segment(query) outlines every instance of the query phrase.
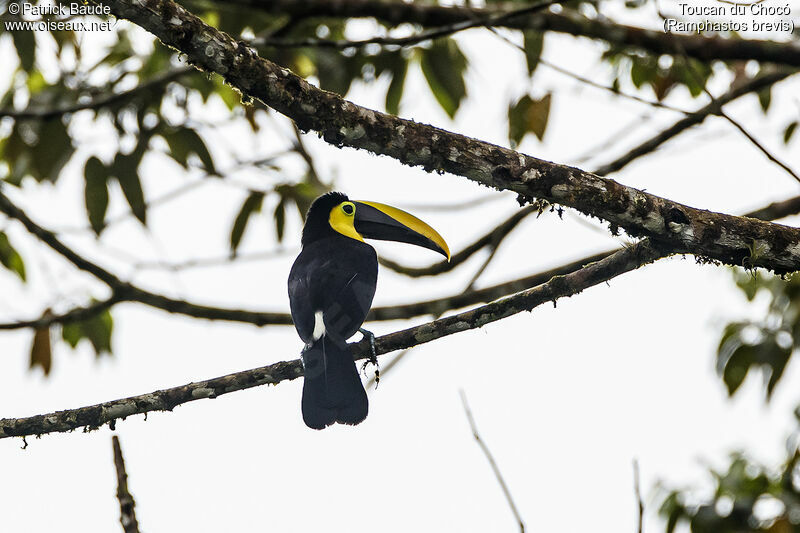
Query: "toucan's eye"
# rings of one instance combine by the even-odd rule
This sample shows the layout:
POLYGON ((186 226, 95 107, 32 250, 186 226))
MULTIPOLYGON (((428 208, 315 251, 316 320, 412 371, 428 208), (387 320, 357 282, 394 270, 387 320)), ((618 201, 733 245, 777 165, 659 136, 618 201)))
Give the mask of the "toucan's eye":
POLYGON ((345 203, 342 205, 342 209, 345 214, 349 216, 354 214, 355 208, 354 204, 347 202, 349 203, 345 203))

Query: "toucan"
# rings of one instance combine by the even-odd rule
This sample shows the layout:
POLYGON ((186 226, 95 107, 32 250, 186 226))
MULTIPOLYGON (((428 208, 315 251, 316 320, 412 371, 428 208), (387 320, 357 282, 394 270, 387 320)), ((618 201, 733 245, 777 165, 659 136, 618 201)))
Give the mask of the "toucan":
POLYGON ((368 414, 368 400, 352 355, 346 341, 360 330, 365 319, 371 306, 377 283, 378 263, 375 250, 364 239, 389 240, 413 244, 438 252, 449 260, 450 252, 445 240, 430 226, 407 212, 376 202, 352 201, 342 192, 329 192, 315 199, 307 213, 301 239, 302 249, 291 269, 288 282, 291 315, 298 334, 305 344, 301 357, 304 368, 304 381, 301 406, 304 423, 310 428, 322 429, 335 423, 355 425, 363 421, 368 414))

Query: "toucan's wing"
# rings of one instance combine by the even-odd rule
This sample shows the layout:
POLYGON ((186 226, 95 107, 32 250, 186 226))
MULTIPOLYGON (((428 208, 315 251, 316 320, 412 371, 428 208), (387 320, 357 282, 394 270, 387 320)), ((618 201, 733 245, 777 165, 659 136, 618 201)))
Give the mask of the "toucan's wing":
POLYGON ((288 282, 288 290, 289 294, 291 315, 297 332, 301 339, 306 343, 311 343, 314 326, 314 310, 312 306, 310 295, 312 289, 309 285, 307 276, 299 274, 293 266, 288 282))
POLYGON ((314 329, 316 312, 322 311, 326 334, 337 341, 343 342, 358 330, 370 309, 377 281, 377 258, 371 246, 348 238, 345 247, 329 241, 317 242, 305 247, 293 265, 289 280, 289 293, 292 316, 298 333, 305 342, 311 342, 314 329))

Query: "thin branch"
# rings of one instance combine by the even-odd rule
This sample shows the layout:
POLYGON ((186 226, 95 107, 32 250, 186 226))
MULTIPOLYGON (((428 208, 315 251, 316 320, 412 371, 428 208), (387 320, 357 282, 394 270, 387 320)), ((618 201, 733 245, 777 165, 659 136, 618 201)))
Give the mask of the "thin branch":
POLYGON ((749 212, 745 216, 762 220, 778 220, 782 218, 800 213, 800 196, 796 196, 785 200, 771 203, 764 207, 749 212))
MULTIPOLYGON (((68 311, 62 314, 53 314, 37 319, 0 323, 0 330, 8 330, 45 327, 58 323, 63 324, 87 319, 117 303, 134 301, 175 313, 198 318, 248 323, 258 326, 271 325, 292 325, 291 316, 285 313, 262 312, 209 307, 156 295, 159 299, 149 299, 152 293, 142 292, 115 293, 108 299, 68 311), (145 300, 136 299, 144 294, 145 300)), ((460 292, 450 296, 412 303, 373 308, 367 318, 368 321, 384 321, 413 318, 419 316, 440 316, 449 310, 492 301, 523 289, 543 283, 555 276, 562 276, 613 254, 617 250, 609 250, 521 278, 480 289, 460 292)), ((800 195, 783 201, 772 203, 742 216, 764 220, 777 220, 800 212, 800 195)))
POLYGON ((499 243, 490 245, 489 253, 481 265, 470 280, 466 287, 465 292, 471 291, 474 287, 477 282, 493 260, 494 259, 499 248, 499 243))
POLYGON ((132 88, 118 93, 105 93, 86 102, 72 104, 60 107, 18 110, 6 109, 0 109, 0 118, 10 117, 16 120, 46 120, 85 110, 97 110, 127 99, 140 93, 176 80, 181 77, 197 71, 190 67, 183 67, 155 77, 132 88))
MULTIPOLYGON (((572 78, 586 85, 609 92, 618 97, 622 97, 628 99, 653 107, 681 113, 686 115, 690 112, 658 101, 654 101, 643 98, 633 94, 624 93, 618 89, 598 83, 594 81, 548 61, 543 58, 539 58, 538 63, 564 75, 572 78)), ((502 40, 527 55, 526 49, 522 46, 503 35, 495 28, 487 26, 486 28, 502 40)))
POLYGON ((643 533, 644 511, 644 506, 640 484, 640 474, 638 461, 634 458, 633 465, 634 485, 634 489, 637 505, 637 518, 638 516, 637 525, 637 533, 643 533))
POLYGON ((128 489, 127 482, 128 475, 127 474, 119 440, 118 435, 112 435, 112 441, 115 467, 117 475, 118 488, 117 493, 117 498, 119 502, 121 515, 120 520, 124 533, 139 533, 139 528, 135 513, 135 501, 128 489))
MULTIPOLYGON (((678 41, 690 56, 703 61, 724 60, 754 60, 800 67, 800 45, 792 41, 782 42, 729 38, 703 35, 666 33, 661 29, 648 29, 618 24, 604 17, 588 18, 573 10, 565 9, 558 13, 540 12, 506 21, 502 26, 512 29, 550 31, 599 40, 620 46, 646 50, 655 54, 675 55, 674 42, 678 41)), ((407 23, 419 24, 425 27, 439 27, 499 15, 520 7, 514 3, 489 4, 485 7, 459 6, 443 6, 432 3, 406 2, 399 0, 352 0, 342 1, 320 0, 230 0, 226 3, 277 13, 302 16, 308 18, 342 18, 373 17, 392 26, 407 23)))
POLYGON ((465 262, 481 249, 487 246, 495 246, 508 236, 525 217, 539 209, 533 206, 528 206, 521 209, 516 209, 510 217, 476 240, 457 253, 452 255, 449 261, 443 261, 424 267, 408 267, 390 259, 382 258, 378 259, 381 265, 398 273, 413 277, 419 277, 436 275, 451 271, 465 262))
MULTIPOLYGON (((378 355, 419 345, 454 334, 474 329, 525 311, 530 311, 541 304, 570 296, 663 257, 663 253, 645 241, 623 249, 602 260, 566 275, 553 278, 548 282, 486 305, 454 315, 376 338, 375 349, 378 355)), ((221 395, 262 385, 295 379, 303 374, 301 360, 292 360, 177 387, 80 408, 16 419, 0 419, 0 438, 70 431, 78 428, 95 429, 105 424, 134 415, 155 411, 170 411, 178 405, 205 398, 215 398, 221 395)), ((369 341, 364 339, 350 345, 356 360, 367 358, 371 353, 369 341)))
POLYGON ((721 109, 719 114, 735 127, 739 131, 760 151, 771 161, 781 168, 797 181, 800 182, 800 176, 790 167, 785 163, 779 159, 765 147, 750 133, 737 121, 721 109))
POLYGON ((401 203, 396 205, 401 208, 413 211, 433 211, 437 212, 448 211, 461 211, 477 207, 503 199, 504 197, 496 194, 490 195, 484 194, 475 198, 468 200, 449 203, 401 203))
POLYGON ((135 270, 164 270, 176 272, 193 269, 219 266, 246 262, 261 261, 278 258, 285 257, 292 254, 296 254, 299 250, 290 248, 278 248, 278 249, 247 253, 238 253, 233 257, 229 254, 219 256, 194 258, 176 262, 156 261, 138 261, 131 266, 135 270))
POLYGON ((718 98, 714 99, 708 104, 674 123, 673 125, 633 148, 617 159, 594 170, 595 174, 606 175, 619 170, 634 160, 653 151, 666 142, 691 127, 700 124, 708 117, 712 115, 718 115, 721 111, 722 106, 744 95, 756 92, 772 85, 796 73, 796 71, 783 69, 761 75, 740 85, 733 87, 718 98))
POLYGON ((663 109, 687 115, 692 113, 685 110, 659 101, 646 99, 633 94, 624 93, 618 89, 598 83, 590 79, 550 62, 540 58, 539 63, 555 71, 572 78, 582 83, 595 88, 608 92, 617 96, 627 98, 652 107, 663 109))
MULTIPOLYGON (((719 105, 718 115, 724 118, 738 130, 760 151, 771 161, 776 164, 797 181, 800 182, 800 177, 790 167, 780 160, 769 151, 751 134, 737 121, 730 116, 722 109, 722 105, 719 105)), ((713 104, 716 99, 707 86, 704 79, 699 74, 678 42, 675 45, 681 55, 686 67, 690 74, 702 88, 713 104)))
POLYGON ((60 314, 53 313, 49 314, 45 313, 41 318, 29 320, 21 320, 12 322, 0 323, 0 330, 12 330, 29 328, 38 329, 44 328, 54 324, 65 324, 87 320, 108 309, 117 303, 124 301, 117 296, 113 295, 110 298, 84 306, 75 308, 60 314))
POLYGON ((471 411, 468 404, 466 396, 463 390, 459 390, 461 401, 472 432, 472 434, 488 461, 509 505, 514 516, 519 526, 521 533, 525 533, 525 524, 514 502, 510 491, 494 458, 485 442, 481 438, 479 433, 471 411))
MULTIPOLYGON (((122 280, 111 272, 85 258, 61 242, 54 233, 37 224, 7 198, 0 187, 0 211, 23 224, 28 232, 34 235, 80 270, 87 272, 106 284, 112 291, 111 297, 106 301, 93 304, 95 309, 107 308, 114 303, 126 301, 135 301, 173 313, 190 315, 199 318, 250 322, 257 325, 274 324, 291 324, 291 317, 285 313, 252 312, 239 310, 225 309, 190 303, 183 300, 174 299, 142 289, 122 280)), ((67 313, 69 319, 75 320, 77 316, 86 316, 87 308, 67 313)), ((29 323, 38 323, 43 325, 43 318, 29 323)), ((14 327, 5 327, 4 329, 18 329, 14 327)))
POLYGON ((399 38, 389 37, 375 37, 357 41, 311 38, 295 40, 270 37, 251 39, 250 44, 254 46, 269 46, 281 48, 316 47, 343 49, 359 48, 370 45, 405 47, 449 36, 468 29, 479 27, 491 27, 497 25, 502 25, 519 17, 541 11, 565 0, 547 0, 547 1, 501 13, 445 25, 413 35, 399 38))
POLYGON ((325 186, 322 182, 319 174, 316 169, 313 158, 307 150, 304 143, 300 132, 294 122, 291 123, 295 138, 294 149, 306 163, 309 173, 314 184, 324 188, 325 186))

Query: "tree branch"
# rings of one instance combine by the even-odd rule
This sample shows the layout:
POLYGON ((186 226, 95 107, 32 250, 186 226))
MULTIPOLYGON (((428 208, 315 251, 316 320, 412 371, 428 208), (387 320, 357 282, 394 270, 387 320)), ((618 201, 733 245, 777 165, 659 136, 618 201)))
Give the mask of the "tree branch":
POLYGON ((525 217, 539 210, 533 206, 528 206, 517 210, 506 220, 451 257, 450 261, 442 261, 426 267, 408 267, 390 259, 378 258, 381 265, 398 273, 413 277, 419 277, 436 275, 450 271, 463 263, 484 247, 496 245, 509 235, 513 230, 525 217))
POLYGON ((476 17, 471 20, 456 22, 406 37, 375 37, 357 41, 310 38, 298 40, 270 37, 252 39, 251 44, 255 46, 271 46, 281 48, 312 47, 318 47, 342 49, 363 47, 372 44, 401 47, 408 46, 452 35, 465 30, 480 27, 490 28, 494 26, 501 26, 519 17, 541 11, 550 6, 560 2, 556 0, 549 0, 524 7, 493 14, 480 18, 476 17))
POLYGON ((114 435, 112 439, 113 453, 118 485, 117 496, 120 506, 120 521, 122 525, 124 533, 139 533, 139 528, 135 513, 135 501, 129 491, 127 484, 127 474, 118 436, 114 435))
MULTIPOLYGON (((530 311, 541 304, 572 295, 663 257, 663 253, 646 241, 620 250, 608 257, 565 276, 554 277, 548 282, 486 305, 451 316, 376 338, 375 348, 378 355, 422 344, 457 333, 477 328, 524 311, 530 311)), ((170 411, 179 405, 203 398, 215 398, 221 395, 266 384, 276 384, 286 380, 293 380, 302 375, 302 364, 298 359, 236 373, 200 382, 80 408, 23 418, 0 420, 0 438, 70 431, 79 428, 96 429, 105 424, 134 415, 155 411, 170 411)), ((350 345, 356 360, 367 358, 371 352, 368 339, 350 345)))
POLYGON ((223 75, 229 84, 294 120, 300 129, 316 131, 330 144, 361 149, 391 157, 409 166, 421 166, 429 171, 448 172, 494 188, 513 191, 529 201, 538 198, 577 209, 589 215, 601 218, 637 237, 649 237, 674 253, 692 253, 706 260, 751 267, 761 267, 781 273, 800 270, 800 229, 697 209, 638 190, 572 167, 556 164, 438 128, 363 108, 335 94, 318 89, 290 71, 258 56, 253 49, 210 26, 170 0, 97 0, 99 4, 107 5, 116 16, 129 20, 153 33, 167 45, 177 48, 197 67, 223 75))
POLYGON ((622 156, 611 162, 596 169, 594 173, 600 175, 606 175, 619 170, 637 158, 654 151, 661 145, 692 126, 698 125, 711 115, 719 115, 724 105, 744 95, 757 92, 778 82, 797 72, 793 70, 783 69, 761 75, 740 85, 731 88, 726 93, 715 99, 705 106, 679 120, 675 124, 635 147, 622 156))
MULTIPOLYGON (((292 325, 291 316, 285 313, 263 312, 210 307, 180 300, 175 300, 127 285, 128 291, 112 292, 112 296, 105 300, 95 302, 87 306, 73 309, 61 314, 50 314, 37 319, 0 323, 0 330, 11 330, 29 328, 43 328, 57 323, 64 324, 87 319, 120 302, 137 302, 170 312, 198 318, 249 323, 257 326, 272 325, 292 325)), ((521 278, 480 289, 467 291, 445 297, 412 303, 372 308, 366 321, 383 321, 405 319, 428 315, 439 316, 449 310, 492 301, 520 290, 546 282, 553 277, 568 274, 588 264, 606 258, 617 250, 610 250, 582 258, 566 264, 521 278)), ((742 216, 764 220, 776 220, 800 212, 800 195, 783 201, 772 203, 742 216)), ((36 227, 36 233, 47 235, 47 230, 39 227, 26 216, 28 223, 36 227)), ((4 197, 0 191, 0 206, 4 197)))
POLYGON ((468 404, 466 396, 462 389, 459 392, 462 403, 472 434, 488 461, 518 524, 521 533, 525 533, 525 524, 513 500, 511 493, 507 486, 500 470, 491 452, 486 444, 481 438, 479 433, 471 411, 468 404))
POLYGON ((10 117, 16 120, 47 120, 83 110, 97 110, 127 99, 137 94, 168 83, 195 71, 190 66, 166 73, 144 82, 128 90, 117 93, 105 93, 86 102, 51 108, 38 108, 20 110, 0 109, 0 118, 10 117))
MULTIPOLYGON (((603 41, 616 45, 646 50, 655 54, 676 55, 674 42, 678 42, 689 56, 703 61, 722 60, 754 60, 800 67, 800 43, 789 41, 783 43, 771 41, 736 39, 713 36, 676 34, 618 24, 606 19, 590 19, 572 10, 564 9, 561 13, 543 12, 507 20, 502 26, 512 29, 530 29, 556 32, 603 41)), ((349 0, 345 1, 319 0, 232 0, 228 2, 255 9, 307 18, 314 17, 372 17, 389 24, 415 23, 427 27, 440 27, 499 15, 520 7, 518 4, 500 4, 481 8, 462 6, 442 6, 433 4, 404 2, 400 0, 349 0)))

